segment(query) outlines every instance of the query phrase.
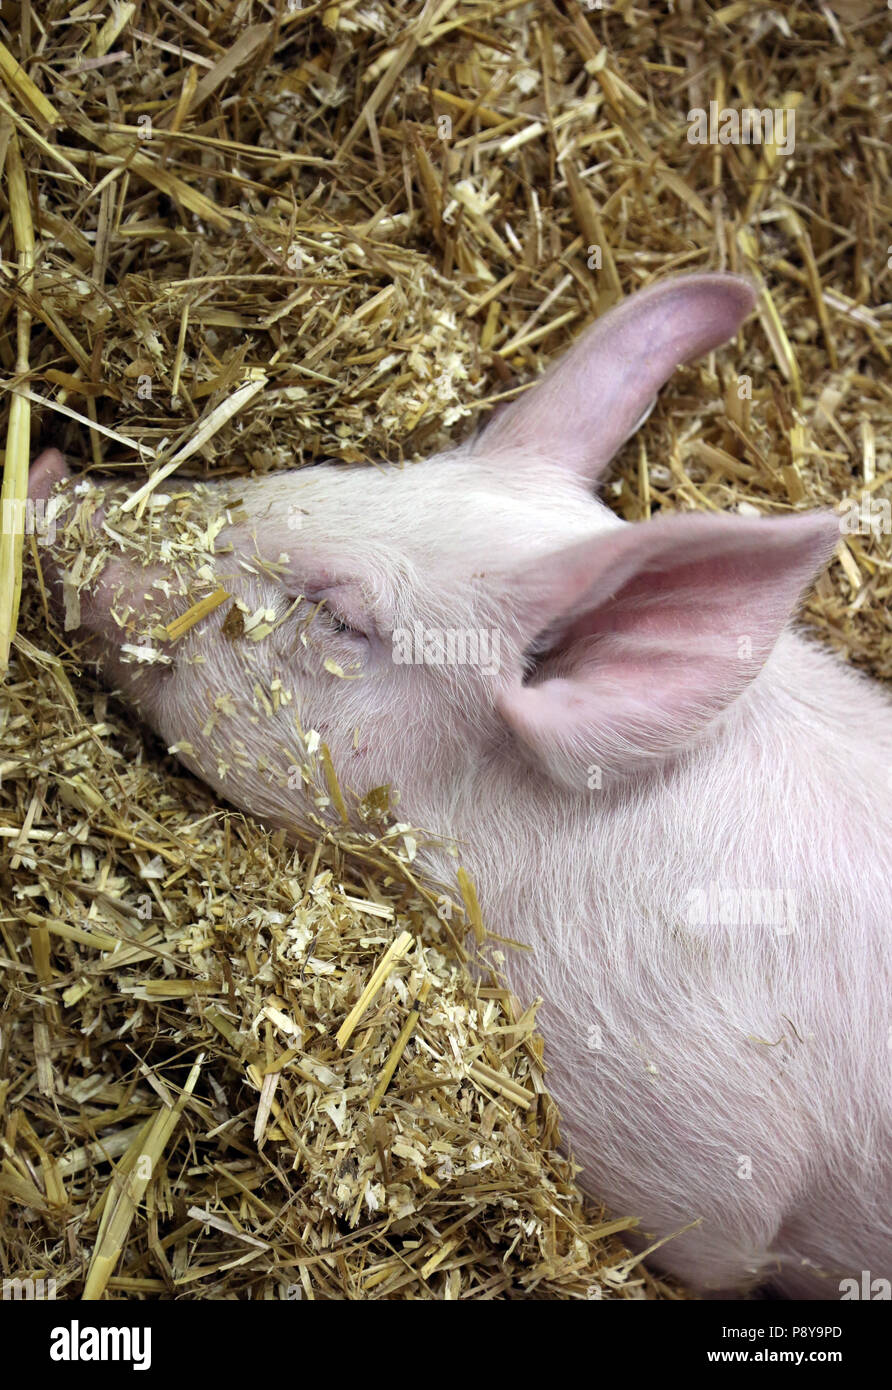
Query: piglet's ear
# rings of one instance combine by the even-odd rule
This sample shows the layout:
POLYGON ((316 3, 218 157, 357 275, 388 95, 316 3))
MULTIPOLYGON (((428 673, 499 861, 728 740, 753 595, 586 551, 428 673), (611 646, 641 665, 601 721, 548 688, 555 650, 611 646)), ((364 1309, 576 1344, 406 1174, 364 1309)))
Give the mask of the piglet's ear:
POLYGON ((536 454, 594 482, 623 442, 645 418, 658 391, 677 366, 712 350, 732 336, 754 305, 756 293, 750 281, 732 274, 706 273, 670 278, 629 297, 589 326, 536 385, 498 413, 476 442, 475 452, 488 455, 515 454, 536 454))
POLYGON ((519 671, 500 689, 496 704, 507 725, 559 782, 584 789, 591 764, 621 773, 672 757, 697 740, 750 683, 764 663, 808 582, 830 557, 839 538, 838 517, 817 512, 790 518, 763 520, 716 515, 679 515, 649 523, 624 525, 532 564, 516 577, 507 601, 539 661, 525 681, 519 671))

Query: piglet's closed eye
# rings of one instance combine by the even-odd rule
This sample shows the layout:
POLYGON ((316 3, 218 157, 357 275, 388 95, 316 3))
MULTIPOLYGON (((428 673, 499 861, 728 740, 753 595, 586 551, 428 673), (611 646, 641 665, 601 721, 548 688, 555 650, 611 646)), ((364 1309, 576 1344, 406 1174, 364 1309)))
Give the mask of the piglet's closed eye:
POLYGON ((684 515, 624 528, 573 546, 524 569, 507 601, 531 641, 546 633, 539 673, 526 682, 518 671, 497 697, 499 711, 524 745, 535 754, 558 781, 580 788, 592 759, 619 772, 673 755, 694 739, 750 684, 764 663, 807 584, 832 554, 838 538, 838 519, 828 512, 761 521, 724 516, 684 515))

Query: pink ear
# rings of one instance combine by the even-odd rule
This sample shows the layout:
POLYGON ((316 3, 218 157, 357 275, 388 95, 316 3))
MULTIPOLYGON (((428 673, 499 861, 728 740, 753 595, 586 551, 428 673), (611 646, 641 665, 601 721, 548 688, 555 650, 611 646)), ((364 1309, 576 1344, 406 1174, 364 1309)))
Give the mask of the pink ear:
POLYGON ((497 414, 476 443, 475 451, 488 454, 523 451, 541 455, 594 482, 621 444, 640 425, 658 391, 676 367, 716 347, 732 336, 754 305, 756 293, 750 282, 733 274, 707 273, 672 277, 626 299, 585 330, 569 350, 532 389, 497 414))
POLYGON ((518 673, 499 693, 496 704, 507 723, 559 781, 584 788, 590 764, 620 772, 673 755, 695 740, 757 675, 807 584, 831 555, 839 536, 837 516, 816 512, 784 519, 752 520, 720 515, 680 515, 648 523, 618 526, 600 538, 585 541, 525 569, 517 578, 508 601, 532 648, 541 652, 538 668, 525 685, 518 673))

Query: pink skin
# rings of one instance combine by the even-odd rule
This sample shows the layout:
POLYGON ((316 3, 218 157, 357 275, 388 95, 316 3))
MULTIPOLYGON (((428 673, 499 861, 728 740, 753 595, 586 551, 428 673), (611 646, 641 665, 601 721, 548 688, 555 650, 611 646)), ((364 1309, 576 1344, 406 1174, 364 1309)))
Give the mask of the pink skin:
POLYGON ((29 496, 35 500, 48 500, 56 484, 69 476, 69 472, 63 456, 59 450, 51 448, 43 451, 32 464, 29 475, 29 496))
MULTIPOLYGON (((839 1279, 892 1273, 888 1012, 892 709, 886 693, 789 628, 799 596, 834 552, 838 521, 823 513, 765 518, 682 514, 631 527, 611 514, 591 491, 674 367, 730 338, 754 303, 752 287, 736 276, 693 275, 660 282, 596 321, 539 383, 454 453, 401 469, 321 466, 238 483, 246 514, 218 537, 215 576, 249 605, 283 614, 299 594, 306 645, 287 624, 260 644, 225 640, 222 607, 172 648, 173 668, 144 670, 120 660, 121 632, 107 612, 119 588, 129 595, 137 629, 158 567, 136 572, 121 559, 109 566, 82 615, 104 672, 169 744, 189 741, 182 760, 228 800, 289 831, 307 822, 307 793, 294 773, 306 759, 298 728, 320 732, 348 797, 389 782, 400 790, 399 817, 457 844, 492 929, 535 948, 505 959, 510 984, 524 1000, 539 996, 551 1086, 586 1187, 615 1211, 641 1217, 642 1244, 694 1226, 660 1247, 652 1262, 706 1293, 739 1291, 768 1278, 790 1296, 839 1298, 839 1279), (473 662, 407 661, 404 635, 487 634, 497 659, 473 662), (294 698, 271 714, 260 695, 276 683, 294 698)), ((34 462, 31 495, 46 497, 66 466, 52 449, 34 462)), ((436 881, 451 883, 457 859, 435 843, 420 854, 436 881)), ((152 598, 165 622, 186 598, 152 598)))

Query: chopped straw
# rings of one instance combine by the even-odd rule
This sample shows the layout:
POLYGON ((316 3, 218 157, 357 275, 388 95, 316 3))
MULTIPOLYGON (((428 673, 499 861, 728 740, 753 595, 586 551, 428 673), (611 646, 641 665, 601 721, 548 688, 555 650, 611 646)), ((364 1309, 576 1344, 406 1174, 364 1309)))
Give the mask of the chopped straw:
POLYGON ((168 624, 166 628, 167 636, 173 641, 177 640, 217 608, 230 597, 229 593, 220 585, 214 592, 191 605, 188 610, 168 624))
POLYGON ((412 934, 403 931, 391 944, 376 967, 363 992, 336 1035, 336 1041, 339 1048, 344 1048, 369 1005, 378 993, 396 963, 406 952, 413 943, 412 934))

